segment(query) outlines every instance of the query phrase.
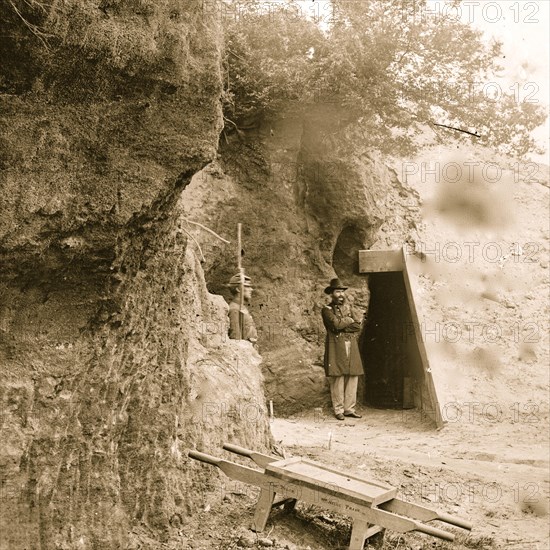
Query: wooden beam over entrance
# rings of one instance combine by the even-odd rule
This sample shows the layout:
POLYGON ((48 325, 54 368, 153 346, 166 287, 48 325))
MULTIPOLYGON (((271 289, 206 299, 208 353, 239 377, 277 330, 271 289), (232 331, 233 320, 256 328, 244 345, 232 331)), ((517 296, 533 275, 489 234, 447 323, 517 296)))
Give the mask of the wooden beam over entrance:
POLYGON ((359 273, 365 273, 388 272, 396 272, 403 271, 403 257, 401 249, 395 250, 385 250, 381 251, 359 250, 359 273))
POLYGON ((415 286, 410 274, 407 259, 408 255, 405 246, 401 249, 379 251, 359 250, 359 270, 360 274, 391 272, 402 272, 411 317, 417 346, 422 366, 423 376, 423 383, 429 403, 425 403, 423 399, 420 404, 423 414, 433 419, 438 427, 442 427, 445 423, 442 416, 426 348, 421 329, 421 325, 415 299, 415 286))

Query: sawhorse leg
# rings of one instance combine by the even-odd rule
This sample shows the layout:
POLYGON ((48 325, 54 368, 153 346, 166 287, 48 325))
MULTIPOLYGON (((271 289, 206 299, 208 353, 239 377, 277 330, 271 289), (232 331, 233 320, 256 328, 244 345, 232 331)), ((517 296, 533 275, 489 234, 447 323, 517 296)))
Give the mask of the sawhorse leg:
POLYGON ((256 508, 252 530, 256 532, 261 532, 264 530, 271 510, 275 495, 275 491, 270 487, 268 488, 261 488, 260 496, 256 508))
POLYGON ((382 527, 377 525, 373 525, 369 528, 369 523, 357 520, 353 522, 351 537, 350 541, 349 550, 363 550, 364 544, 366 540, 383 529, 382 527))

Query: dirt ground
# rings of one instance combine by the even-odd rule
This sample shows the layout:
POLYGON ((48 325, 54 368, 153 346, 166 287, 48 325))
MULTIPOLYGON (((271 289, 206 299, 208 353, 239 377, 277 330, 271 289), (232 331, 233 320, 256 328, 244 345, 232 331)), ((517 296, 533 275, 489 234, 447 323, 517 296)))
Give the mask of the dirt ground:
MULTIPOLYGON (((411 411, 378 410, 362 407, 363 419, 347 419, 343 422, 333 419, 328 410, 315 410, 299 416, 272 420, 272 432, 280 450, 287 456, 302 456, 398 487, 400 498, 464 518, 474 525, 472 533, 434 522, 457 536, 452 544, 417 532, 401 535, 388 530, 372 539, 366 548, 403 549, 492 549, 545 550, 549 547, 548 518, 549 479, 548 472, 548 417, 540 417, 536 423, 525 417, 517 419, 512 415, 496 429, 483 417, 453 424, 436 431, 430 421, 411 411)), ((220 490, 215 501, 209 499, 196 524, 187 526, 184 547, 198 550, 272 547, 278 549, 307 550, 331 550, 346 548, 350 534, 350 519, 316 507, 300 504, 293 513, 273 510, 264 533, 257 535, 247 529, 253 518, 257 490, 226 478, 220 480, 220 490)))

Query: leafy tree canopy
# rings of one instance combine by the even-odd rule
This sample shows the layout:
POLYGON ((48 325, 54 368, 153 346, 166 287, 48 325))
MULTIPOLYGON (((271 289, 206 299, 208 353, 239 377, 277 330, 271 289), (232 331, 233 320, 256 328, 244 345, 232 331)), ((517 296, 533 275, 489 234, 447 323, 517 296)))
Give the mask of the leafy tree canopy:
POLYGON ((546 110, 538 104, 520 100, 514 90, 506 89, 499 78, 502 43, 485 41, 482 32, 452 16, 429 16, 425 10, 426 0, 407 2, 400 0, 333 0, 331 21, 322 28, 306 15, 301 7, 290 0, 284 4, 253 1, 233 6, 232 17, 224 17, 226 36, 226 82, 224 112, 229 124, 245 125, 258 118, 272 116, 290 102, 333 102, 341 105, 369 145, 389 152, 410 153, 414 150, 415 136, 428 124, 440 125, 477 136, 480 142, 504 152, 521 156, 533 151, 540 152, 529 133, 546 119, 546 110))

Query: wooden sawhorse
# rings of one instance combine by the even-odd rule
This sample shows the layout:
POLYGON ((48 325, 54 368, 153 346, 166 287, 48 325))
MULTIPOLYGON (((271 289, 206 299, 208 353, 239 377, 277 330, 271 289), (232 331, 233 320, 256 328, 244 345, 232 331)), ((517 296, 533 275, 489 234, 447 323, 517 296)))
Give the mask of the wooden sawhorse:
POLYGON ((419 531, 449 541, 454 540, 454 534, 422 522, 437 520, 469 530, 473 527, 469 522, 431 509, 396 498, 397 489, 381 483, 350 475, 317 462, 299 457, 284 459, 259 453, 231 444, 224 444, 223 449, 250 458, 264 470, 257 470, 196 451, 189 451, 189 457, 218 467, 230 478, 260 487, 261 491, 255 512, 253 527, 256 532, 264 531, 272 507, 280 505, 293 506, 298 499, 351 517, 353 521, 349 550, 362 550, 366 539, 386 528, 399 532, 419 531), (276 495, 282 495, 282 500, 275 501, 276 495))

